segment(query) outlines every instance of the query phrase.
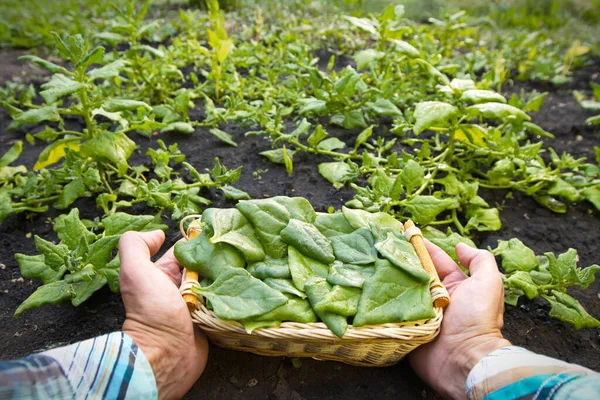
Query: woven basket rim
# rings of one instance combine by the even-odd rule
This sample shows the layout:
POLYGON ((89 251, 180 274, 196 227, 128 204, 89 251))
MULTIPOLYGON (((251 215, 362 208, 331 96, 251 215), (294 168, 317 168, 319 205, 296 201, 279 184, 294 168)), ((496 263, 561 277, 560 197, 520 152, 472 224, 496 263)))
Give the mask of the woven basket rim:
MULTIPOLYGON (((197 296, 201 300, 196 309, 191 314, 192 321, 205 330, 215 333, 224 333, 241 334, 258 339, 298 339, 304 341, 333 341, 337 342, 362 341, 378 341, 384 339, 409 340, 432 335, 439 329, 443 316, 443 308, 434 307, 435 317, 423 320, 356 327, 349 325, 343 337, 338 337, 322 322, 311 323, 283 322, 278 326, 272 327, 257 328, 252 333, 248 333, 240 322, 228 320, 223 320, 218 317, 202 303, 202 296, 197 296)), ((432 301, 447 294, 446 289, 433 281, 429 284, 432 295, 432 301)))

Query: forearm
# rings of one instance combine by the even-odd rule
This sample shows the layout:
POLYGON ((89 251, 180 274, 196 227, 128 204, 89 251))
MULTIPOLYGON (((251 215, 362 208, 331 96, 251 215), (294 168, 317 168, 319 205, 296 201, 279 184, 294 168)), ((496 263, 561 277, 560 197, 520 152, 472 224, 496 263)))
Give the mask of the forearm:
POLYGON ((533 353, 519 347, 512 346, 497 350, 484 357, 473 369, 468 376, 466 389, 468 398, 474 400, 479 400, 526 398, 534 395, 539 399, 552 398, 600 398, 600 375, 593 371, 583 367, 533 353), (582 397, 582 392, 587 395, 582 397))
POLYGON ((145 356, 129 336, 121 332, 116 332, 63 347, 32 355, 20 360, 0 362, 0 398, 82 398, 88 395, 93 398, 157 398, 156 384, 152 369, 145 356))

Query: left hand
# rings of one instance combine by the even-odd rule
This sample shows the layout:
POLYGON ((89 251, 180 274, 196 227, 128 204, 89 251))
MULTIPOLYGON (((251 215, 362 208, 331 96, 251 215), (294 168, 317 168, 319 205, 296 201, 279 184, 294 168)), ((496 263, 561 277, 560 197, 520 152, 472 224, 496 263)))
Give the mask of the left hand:
POLYGON ((149 258, 158 252, 165 239, 163 231, 151 232, 128 232, 122 235, 119 242, 119 251, 121 263, 120 276, 121 292, 126 311, 126 319, 123 325, 123 332, 127 333, 143 352, 152 367, 155 376, 159 397, 163 399, 180 398, 186 393, 201 375, 207 362, 208 346, 205 334, 194 327, 186 305, 178 289, 182 276, 181 267, 174 256, 172 247, 155 264, 149 258))

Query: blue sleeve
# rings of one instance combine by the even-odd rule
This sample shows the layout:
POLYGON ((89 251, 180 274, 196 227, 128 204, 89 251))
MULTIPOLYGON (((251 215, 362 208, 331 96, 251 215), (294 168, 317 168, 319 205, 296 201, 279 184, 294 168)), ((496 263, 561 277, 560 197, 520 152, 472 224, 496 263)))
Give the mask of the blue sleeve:
POLYGON ((512 346, 497 350, 484 357, 473 369, 470 373, 467 382, 466 392, 469 400, 526 399, 534 399, 538 400, 551 399, 559 400, 568 399, 600 399, 600 374, 583 367, 533 353, 519 347, 512 346))
POLYGON ((122 332, 115 332, 67 346, 32 355, 20 360, 0 361, 0 399, 90 398, 125 399, 154 399, 158 398, 155 379, 152 369, 145 356, 129 336, 122 332))

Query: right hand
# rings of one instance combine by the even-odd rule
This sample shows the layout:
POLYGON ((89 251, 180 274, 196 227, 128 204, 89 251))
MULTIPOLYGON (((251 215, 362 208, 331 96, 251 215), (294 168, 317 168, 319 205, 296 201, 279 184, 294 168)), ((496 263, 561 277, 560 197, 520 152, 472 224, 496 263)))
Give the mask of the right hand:
POLYGON ((504 304, 504 294, 503 283, 494 256, 488 251, 475 249, 463 244, 457 245, 456 249, 458 258, 462 265, 469 269, 471 276, 467 276, 445 252, 427 240, 426 245, 440 278, 451 296, 450 304, 445 310, 440 333, 434 341, 418 348, 409 354, 409 360, 416 373, 439 393, 445 397, 461 399, 466 397, 465 390, 467 377, 472 368, 485 356, 495 350, 511 345, 502 335, 504 304))

